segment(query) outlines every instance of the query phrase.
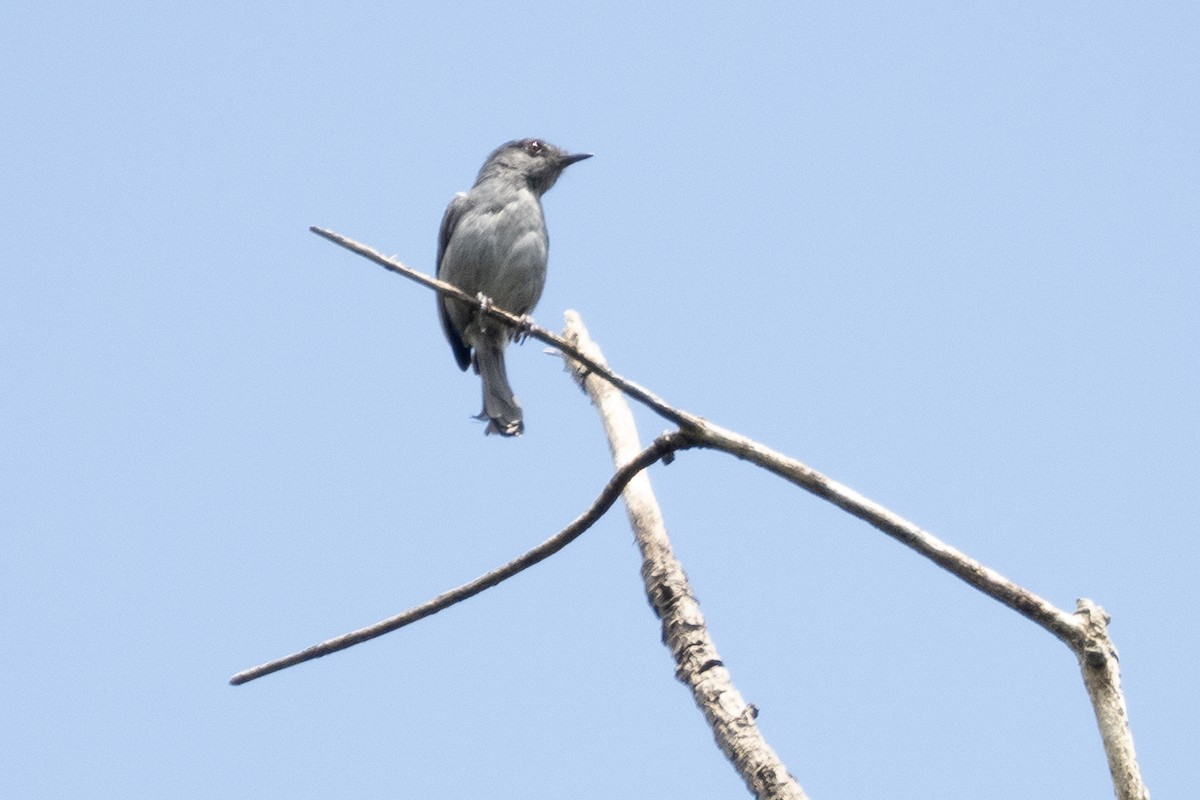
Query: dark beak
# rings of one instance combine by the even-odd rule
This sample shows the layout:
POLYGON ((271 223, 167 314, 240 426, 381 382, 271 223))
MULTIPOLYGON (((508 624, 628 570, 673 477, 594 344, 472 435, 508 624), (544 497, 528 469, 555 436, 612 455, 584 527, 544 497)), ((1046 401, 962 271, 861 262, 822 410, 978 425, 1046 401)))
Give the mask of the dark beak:
POLYGON ((590 153, 582 153, 578 154, 572 154, 566 155, 560 160, 563 168, 575 163, 592 157, 594 155, 590 153))

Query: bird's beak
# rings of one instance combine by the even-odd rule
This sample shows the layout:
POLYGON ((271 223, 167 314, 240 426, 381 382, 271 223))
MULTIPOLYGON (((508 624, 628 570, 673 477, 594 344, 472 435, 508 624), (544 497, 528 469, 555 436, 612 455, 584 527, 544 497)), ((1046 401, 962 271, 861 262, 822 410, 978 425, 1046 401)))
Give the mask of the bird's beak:
POLYGON ((593 153, 581 153, 577 154, 570 154, 563 157, 561 163, 564 168, 572 164, 592 157, 593 153))

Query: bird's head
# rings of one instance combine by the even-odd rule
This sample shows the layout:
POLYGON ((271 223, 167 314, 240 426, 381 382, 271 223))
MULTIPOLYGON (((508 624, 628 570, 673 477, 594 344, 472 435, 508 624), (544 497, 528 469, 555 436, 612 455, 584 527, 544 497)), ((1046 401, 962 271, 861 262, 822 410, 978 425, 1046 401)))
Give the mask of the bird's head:
POLYGON ((567 166, 591 157, 590 153, 571 154, 543 140, 530 138, 510 141, 497 148, 487 159, 480 171, 477 183, 492 178, 507 178, 525 181, 530 189, 539 195, 549 190, 567 166))

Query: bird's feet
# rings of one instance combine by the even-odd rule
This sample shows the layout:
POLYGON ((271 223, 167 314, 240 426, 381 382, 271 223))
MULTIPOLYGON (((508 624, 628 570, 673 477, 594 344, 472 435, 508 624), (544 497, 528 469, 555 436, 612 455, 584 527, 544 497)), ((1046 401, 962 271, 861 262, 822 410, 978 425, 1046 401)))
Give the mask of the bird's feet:
POLYGON ((533 318, 527 314, 520 315, 517 325, 513 328, 512 337, 513 341, 518 344, 523 344, 530 332, 534 324, 533 318))
POLYGON ((482 292, 477 292, 476 297, 478 305, 478 311, 475 316, 476 323, 481 331, 485 333, 495 327, 496 321, 490 318, 487 312, 495 307, 493 300, 482 292))

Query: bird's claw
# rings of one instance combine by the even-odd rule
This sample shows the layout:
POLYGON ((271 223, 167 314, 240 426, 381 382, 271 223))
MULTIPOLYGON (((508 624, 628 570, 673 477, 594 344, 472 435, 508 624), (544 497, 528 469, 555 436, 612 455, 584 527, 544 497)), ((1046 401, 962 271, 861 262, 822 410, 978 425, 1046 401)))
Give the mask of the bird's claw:
POLYGON ((512 338, 515 343, 522 344, 527 338, 534 324, 533 318, 527 314, 522 314, 513 329, 512 338))

